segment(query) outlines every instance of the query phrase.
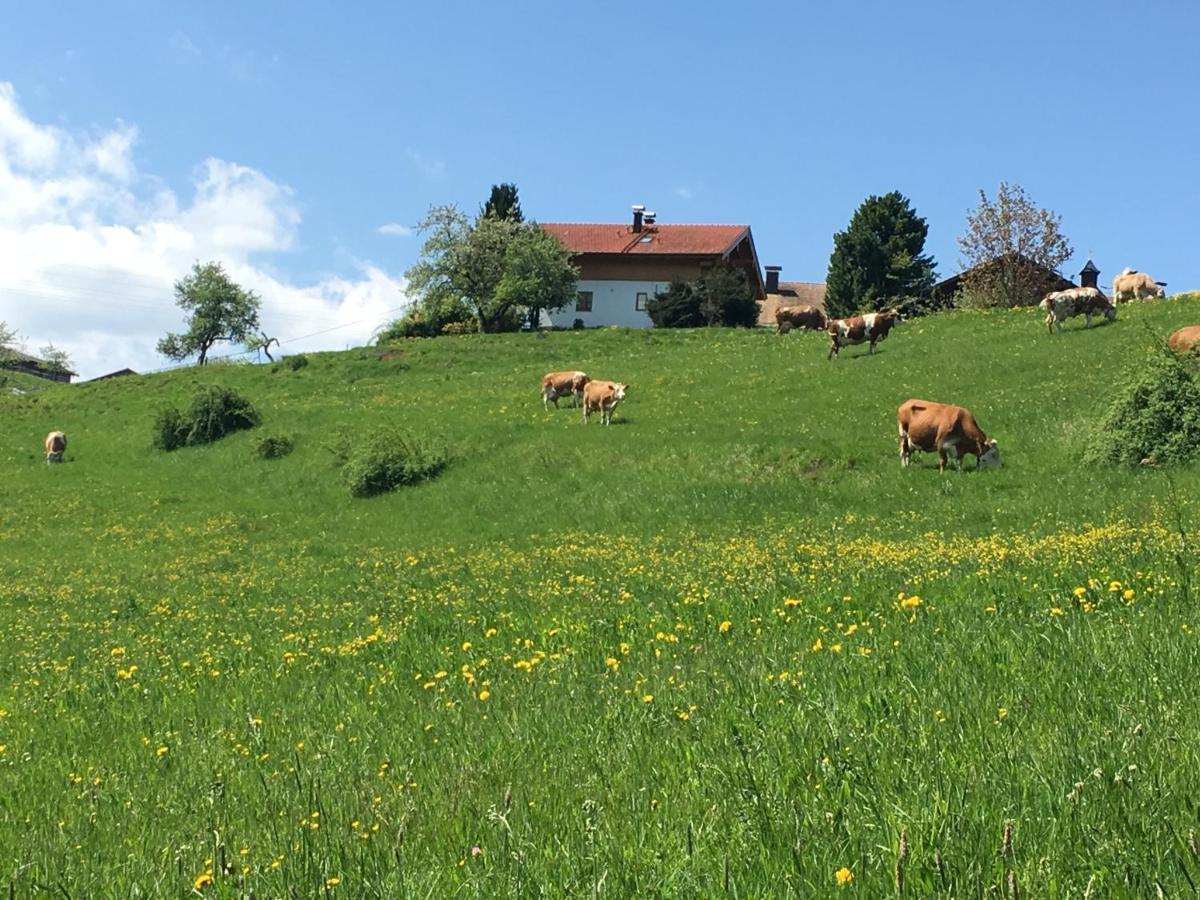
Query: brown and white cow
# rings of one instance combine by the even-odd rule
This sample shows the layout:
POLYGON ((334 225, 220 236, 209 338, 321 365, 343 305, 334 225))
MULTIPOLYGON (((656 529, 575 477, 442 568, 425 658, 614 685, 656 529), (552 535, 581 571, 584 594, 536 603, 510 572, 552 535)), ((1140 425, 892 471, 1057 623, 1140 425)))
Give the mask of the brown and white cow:
POLYGON ((1084 315, 1086 327, 1090 327, 1092 316, 1102 316, 1110 321, 1115 320, 1116 310, 1111 301, 1095 287, 1077 287, 1048 293, 1039 305, 1046 313, 1045 323, 1051 334, 1056 326, 1061 333, 1064 320, 1079 315, 1084 315))
POLYGON ((1146 273, 1133 271, 1127 267, 1122 273, 1114 278, 1113 286, 1114 302, 1120 302, 1131 299, 1141 299, 1160 298, 1164 296, 1164 290, 1146 273))
POLYGON ((1167 342, 1170 349, 1183 353, 1187 352, 1200 345, 1200 325, 1182 327, 1170 335, 1167 342))
POLYGON ((939 472, 944 472, 948 452, 953 453, 958 469, 962 470, 962 457, 969 452, 976 457, 976 469, 1002 467, 1000 452, 996 441, 987 439, 971 413, 963 407, 911 398, 898 408, 897 417, 900 445, 901 466, 909 466, 913 450, 936 451, 939 459, 939 472))
POLYGON ((548 372, 541 380, 541 394, 544 406, 547 411, 549 403, 553 402, 556 408, 558 407, 557 399, 571 394, 573 407, 578 407, 582 399, 584 386, 591 380, 584 372, 578 371, 548 372))
POLYGON ((779 307, 776 312, 777 324, 781 333, 788 328, 795 329, 824 330, 827 325, 827 320, 823 311, 818 307, 810 305, 779 307))
POLYGON ((60 431, 52 431, 46 435, 45 442, 46 460, 47 464, 56 463, 62 463, 62 458, 67 444, 65 432, 60 431))
POLYGON ((610 425, 613 412, 619 403, 625 396, 629 385, 608 381, 590 381, 584 386, 583 395, 583 422, 587 425, 592 412, 599 410, 601 414, 601 420, 604 425, 610 425))
POLYGON ((899 315, 894 312, 878 312, 842 319, 831 319, 828 324, 828 330, 831 340, 831 346, 827 359, 837 355, 842 346, 853 345, 869 342, 869 353, 873 353, 877 342, 885 339, 888 333, 899 321, 899 315))

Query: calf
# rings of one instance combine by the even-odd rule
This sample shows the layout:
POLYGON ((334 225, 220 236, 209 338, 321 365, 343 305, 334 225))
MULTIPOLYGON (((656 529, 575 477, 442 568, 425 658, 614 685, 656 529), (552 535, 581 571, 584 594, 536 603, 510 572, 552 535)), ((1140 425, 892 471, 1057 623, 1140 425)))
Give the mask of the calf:
POLYGON ((549 403, 553 402, 557 410, 557 400, 570 394, 573 400, 572 407, 578 407, 582 399, 584 387, 591 379, 584 372, 579 371, 549 372, 541 380, 541 394, 543 401, 544 409, 548 410, 549 403))
POLYGON ((809 305, 800 305, 796 306, 780 307, 776 312, 777 322, 780 332, 784 332, 786 326, 790 328, 800 328, 814 330, 822 330, 826 328, 827 322, 826 316, 820 308, 809 305))
POLYGON ((61 431, 53 431, 47 434, 44 442, 46 454, 46 460, 47 464, 56 463, 61 463, 63 455, 67 445, 65 433, 61 431))
POLYGON ((624 398, 629 385, 607 381, 590 381, 584 386, 583 397, 583 422, 587 425, 591 413, 596 410, 600 410, 602 423, 606 425, 611 424, 612 413, 620 402, 624 398))
POLYGON ((1148 274, 1127 269, 1114 278, 1113 286, 1114 302, 1120 302, 1130 299, 1141 299, 1160 298, 1164 296, 1164 290, 1148 274))
POLYGON ((885 339, 889 332, 900 320, 896 312, 877 312, 843 319, 834 319, 829 321, 828 330, 831 340, 831 345, 827 360, 837 355, 842 346, 859 344, 869 342, 869 353, 873 353, 877 342, 885 339))
POLYGON ((1103 316, 1111 322, 1116 316, 1115 306, 1098 289, 1090 287, 1080 287, 1048 293, 1039 305, 1047 313, 1045 322, 1051 334, 1056 326, 1061 333, 1063 322, 1067 319, 1079 315, 1084 315, 1086 327, 1090 327, 1092 316, 1103 316))
POLYGON ((936 451, 939 459, 939 472, 944 472, 948 451, 953 452, 958 469, 962 470, 962 458, 967 452, 976 456, 976 470, 983 468, 999 468, 1001 464, 1000 452, 996 441, 987 439, 970 412, 963 407, 915 399, 910 399, 899 407, 897 412, 901 466, 909 467, 912 450, 936 451))

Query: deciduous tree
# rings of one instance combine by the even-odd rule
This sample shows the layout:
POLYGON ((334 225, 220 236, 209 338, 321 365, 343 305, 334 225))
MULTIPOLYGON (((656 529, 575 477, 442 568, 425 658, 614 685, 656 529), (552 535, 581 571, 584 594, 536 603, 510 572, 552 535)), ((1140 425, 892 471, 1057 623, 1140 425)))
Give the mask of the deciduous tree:
POLYGON ((51 343, 39 350, 39 358, 46 364, 46 368, 54 372, 65 374, 70 373, 73 363, 66 351, 56 347, 51 343))
POLYGON ((523 315, 530 310, 560 309, 574 298, 577 273, 565 248, 552 236, 542 231, 538 226, 485 214, 472 223, 455 205, 433 207, 417 228, 427 235, 419 260, 406 273, 410 293, 416 297, 411 317, 449 316, 464 308, 476 318, 481 331, 492 332, 518 328, 523 315))
POLYGON ((968 215, 966 231, 958 240, 966 275, 964 279, 964 301, 970 305, 1010 307, 1036 304, 1057 279, 1053 275, 1074 251, 1061 229, 1061 216, 1037 206, 1020 185, 1001 183, 993 201, 981 189, 979 206, 968 215))
POLYGON ((218 341, 245 342, 252 337, 259 324, 260 299, 254 292, 245 290, 230 279, 219 262, 195 263, 190 274, 175 283, 176 304, 189 314, 188 330, 180 334, 167 334, 157 345, 158 353, 174 360, 183 360, 198 353, 198 365, 205 365, 210 350, 218 341))

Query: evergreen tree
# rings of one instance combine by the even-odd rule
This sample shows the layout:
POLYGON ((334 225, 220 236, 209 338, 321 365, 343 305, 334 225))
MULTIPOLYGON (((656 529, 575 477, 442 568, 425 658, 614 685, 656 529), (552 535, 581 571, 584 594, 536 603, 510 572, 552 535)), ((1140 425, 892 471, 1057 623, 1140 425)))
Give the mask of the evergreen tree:
POLYGON ((759 306, 743 270, 730 266, 718 266, 704 273, 696 284, 696 291, 700 298, 700 312, 709 326, 752 327, 757 323, 759 306))
POLYGON ((493 185, 490 196, 481 211, 481 217, 490 217, 520 223, 524 221, 523 213, 520 205, 517 186, 511 183, 504 183, 497 185, 493 185))
POLYGON ((846 230, 836 234, 826 282, 826 311, 832 317, 846 316, 862 309, 880 310, 890 307, 897 298, 927 296, 935 281, 935 265, 932 257, 923 253, 928 228, 926 220, 916 215, 907 198, 896 190, 883 196, 868 196, 855 212, 846 230))
POLYGON ((647 313, 656 327, 669 328, 700 327, 706 323, 700 308, 701 298, 691 283, 680 280, 671 281, 667 291, 658 293, 645 304, 647 313))

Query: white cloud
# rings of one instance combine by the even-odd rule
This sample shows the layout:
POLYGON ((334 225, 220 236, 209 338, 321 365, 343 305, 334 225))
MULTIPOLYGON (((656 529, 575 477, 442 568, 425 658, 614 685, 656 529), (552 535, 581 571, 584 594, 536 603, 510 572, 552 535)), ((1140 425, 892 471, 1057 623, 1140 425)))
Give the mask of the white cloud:
POLYGON ((250 167, 211 157, 196 167, 191 198, 181 198, 135 166, 133 151, 139 132, 121 122, 97 138, 87 139, 30 120, 21 110, 13 86, 0 82, 0 318, 19 331, 32 349, 51 343, 69 352, 82 378, 127 366, 143 371, 168 365, 153 349, 159 337, 185 324, 173 298, 173 283, 197 261, 220 260, 235 280, 260 294, 263 302, 261 318, 268 333, 285 342, 285 352, 341 347, 363 341, 405 301, 403 280, 368 262, 358 263, 353 277, 329 277, 310 284, 295 284, 263 264, 261 256, 294 249, 301 220, 293 191, 250 167))
POLYGON ((380 226, 376 229, 379 234, 388 236, 403 237, 409 236, 413 233, 411 228, 397 223, 388 223, 380 226))
POLYGON ((685 186, 679 186, 674 189, 673 193, 678 197, 686 201, 692 199, 694 195, 692 190, 685 186))

